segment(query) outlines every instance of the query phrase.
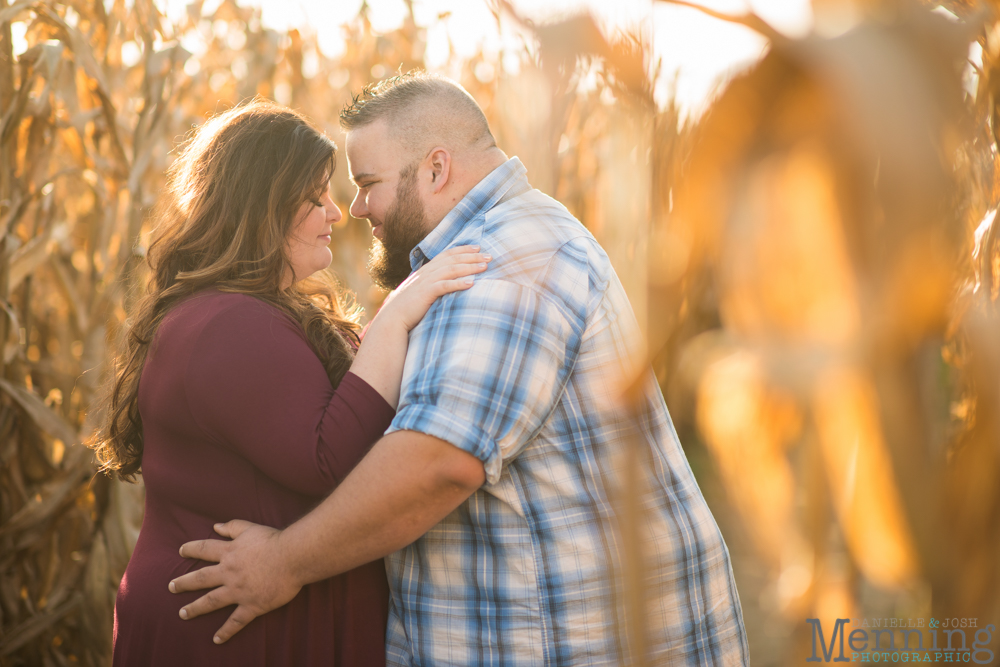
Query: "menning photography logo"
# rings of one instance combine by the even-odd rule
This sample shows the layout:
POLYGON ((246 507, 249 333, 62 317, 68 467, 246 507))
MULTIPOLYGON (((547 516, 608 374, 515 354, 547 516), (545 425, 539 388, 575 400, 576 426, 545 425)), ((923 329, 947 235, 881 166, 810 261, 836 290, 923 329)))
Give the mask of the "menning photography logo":
POLYGON ((811 625, 812 639, 812 652, 805 662, 861 662, 865 663, 908 662, 959 662, 979 664, 993 664, 994 652, 988 647, 996 628, 993 624, 982 626, 977 618, 926 619, 876 618, 837 618, 827 641, 821 619, 805 619, 811 625), (848 650, 845 654, 845 638, 848 650))

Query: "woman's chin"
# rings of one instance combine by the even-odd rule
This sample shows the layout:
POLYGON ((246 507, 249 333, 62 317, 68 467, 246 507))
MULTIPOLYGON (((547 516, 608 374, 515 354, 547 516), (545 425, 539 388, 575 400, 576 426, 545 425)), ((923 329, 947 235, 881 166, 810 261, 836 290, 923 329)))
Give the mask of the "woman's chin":
POLYGON ((316 262, 312 268, 314 269, 312 273, 317 273, 326 269, 332 264, 333 256, 331 251, 327 248, 323 248, 321 252, 317 253, 316 262))

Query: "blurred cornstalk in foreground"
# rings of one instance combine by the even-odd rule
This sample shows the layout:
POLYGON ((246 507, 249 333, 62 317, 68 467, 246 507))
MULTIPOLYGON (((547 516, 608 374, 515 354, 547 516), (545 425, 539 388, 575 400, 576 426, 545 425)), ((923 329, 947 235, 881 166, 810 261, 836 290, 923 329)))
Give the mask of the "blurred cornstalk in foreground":
POLYGON ((980 628, 1000 620, 1000 321, 997 310, 1000 253, 994 221, 998 198, 996 170, 1000 71, 1000 4, 891 2, 845 3, 815 1, 817 34, 793 41, 753 15, 722 17, 757 30, 771 41, 770 51, 755 68, 731 82, 702 120, 676 193, 674 211, 662 222, 683 269, 671 280, 667 308, 717 313, 696 336, 669 338, 660 359, 668 366, 670 395, 686 398, 741 524, 763 567, 764 587, 758 599, 743 597, 749 623, 782 640, 781 654, 761 656, 761 664, 799 664, 812 653, 810 617, 823 620, 829 642, 835 618, 978 618, 980 628), (848 15, 855 25, 832 25, 848 15))
MULTIPOLYGON (((616 194, 618 233, 603 237, 627 288, 637 265, 649 277, 644 293, 630 292, 648 326, 652 354, 676 421, 697 427, 736 517, 720 516, 733 541, 748 543, 755 555, 735 562, 755 664, 799 664, 812 655, 812 617, 824 622, 829 643, 836 618, 977 618, 979 629, 1000 622, 1000 247, 995 219, 1000 196, 996 174, 1000 111, 1000 6, 890 0, 863 3, 815 0, 816 32, 799 40, 784 36, 754 14, 731 16, 701 7, 706 14, 756 30, 771 42, 761 63, 729 83, 691 133, 653 104, 643 67, 624 43, 609 46, 585 20, 537 29, 543 60, 548 50, 550 80, 559 81, 551 55, 604 59, 620 103, 610 146, 634 127, 629 154, 611 154, 618 171, 627 174, 616 194), (615 236, 650 245, 635 258, 616 254, 615 236), (631 215, 650 220, 648 228, 625 222, 631 215)), ((642 590, 641 499, 622 511, 630 625, 641 652, 642 590)), ((642 489, 641 470, 636 470, 629 489, 642 489)), ((663 0, 696 9, 697 3, 663 0)))
MULTIPOLYGON (((675 420, 697 465, 701 435, 728 501, 713 501, 731 544, 743 544, 735 564, 756 665, 802 663, 810 639, 804 619, 893 615, 978 617, 981 625, 998 621, 1000 339, 996 303, 1000 287, 995 161, 1000 21, 990 6, 951 1, 952 18, 929 12, 937 2, 814 0, 818 34, 793 41, 754 16, 727 17, 766 35, 772 46, 762 62, 727 86, 696 126, 653 100, 654 65, 647 36, 606 36, 586 17, 541 27, 522 20, 502 0, 492 4, 499 24, 522 31, 526 44, 516 76, 485 55, 449 65, 483 106, 505 152, 522 157, 534 184, 563 202, 605 244, 649 334, 650 350, 675 420)), ((426 34, 411 17, 391 35, 374 34, 364 10, 344 31, 347 49, 336 61, 324 56, 309 33, 278 33, 261 26, 258 13, 227 0, 208 16, 197 1, 178 25, 169 24, 151 2, 0 2, 0 404, 0 665, 107 664, 114 595, 141 520, 142 488, 108 483, 81 445, 98 417, 92 409, 108 354, 142 279, 141 258, 148 231, 147 216, 178 138, 209 114, 257 94, 301 109, 337 140, 336 111, 370 79, 422 65, 426 34), (13 25, 23 33, 29 49, 13 56, 13 25)), ((637 664, 642 662, 642 495, 626 492, 622 513, 628 608, 637 664)), ((365 305, 378 302, 363 271, 368 227, 346 217, 334 232, 335 271, 365 305)), ((333 193, 344 209, 353 195, 342 158, 333 193)))

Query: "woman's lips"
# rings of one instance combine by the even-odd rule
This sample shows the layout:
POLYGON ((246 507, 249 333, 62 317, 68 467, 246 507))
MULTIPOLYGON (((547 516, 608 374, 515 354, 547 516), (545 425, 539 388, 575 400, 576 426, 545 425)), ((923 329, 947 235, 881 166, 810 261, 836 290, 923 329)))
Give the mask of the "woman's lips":
POLYGON ((331 242, 332 238, 333 237, 329 234, 325 235, 320 235, 318 238, 325 243, 328 244, 331 242))

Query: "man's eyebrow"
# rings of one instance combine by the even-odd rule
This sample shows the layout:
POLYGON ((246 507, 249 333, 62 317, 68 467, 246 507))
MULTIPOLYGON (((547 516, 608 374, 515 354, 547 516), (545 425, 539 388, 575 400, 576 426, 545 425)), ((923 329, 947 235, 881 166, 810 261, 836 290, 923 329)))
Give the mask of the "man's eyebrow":
POLYGON ((361 173, 359 174, 352 174, 350 178, 356 184, 354 185, 359 185, 361 181, 362 181, 374 178, 374 174, 368 173, 361 173))

